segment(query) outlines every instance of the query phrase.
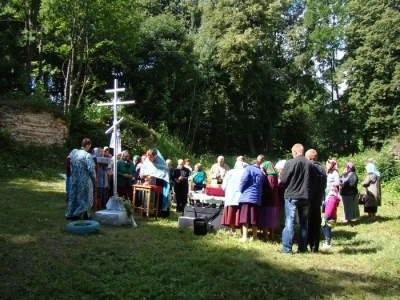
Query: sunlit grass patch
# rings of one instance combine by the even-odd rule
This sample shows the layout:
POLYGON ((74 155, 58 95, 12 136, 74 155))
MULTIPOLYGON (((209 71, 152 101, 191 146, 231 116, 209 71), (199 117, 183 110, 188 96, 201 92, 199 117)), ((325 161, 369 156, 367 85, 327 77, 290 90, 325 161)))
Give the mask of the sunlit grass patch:
MULTIPOLYGON (((47 181, 30 178, 16 178, 0 184, 0 216, 3 225, 0 231, 0 299, 144 299, 299 299, 395 299, 399 296, 400 260, 396 250, 400 247, 399 230, 399 206, 386 204, 379 208, 377 221, 369 224, 364 216, 352 227, 341 223, 333 229, 332 249, 314 254, 282 255, 276 251, 282 248, 278 237, 273 243, 260 241, 239 243, 239 236, 232 237, 225 231, 216 231, 205 236, 195 236, 192 228, 178 228, 177 221, 179 214, 172 212, 168 219, 150 220, 134 215, 139 227, 134 229, 130 226, 118 227, 101 226, 97 233, 82 236, 71 234, 64 229, 68 221, 63 218, 66 208, 64 182, 57 178, 47 181)), ((342 206, 339 206, 339 220, 342 216, 342 206)))

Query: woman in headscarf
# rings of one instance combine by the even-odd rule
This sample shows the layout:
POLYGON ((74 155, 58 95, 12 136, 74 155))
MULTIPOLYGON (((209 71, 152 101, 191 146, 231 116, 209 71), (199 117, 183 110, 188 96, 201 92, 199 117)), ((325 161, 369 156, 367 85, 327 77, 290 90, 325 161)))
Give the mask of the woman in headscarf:
POLYGON ((334 160, 328 160, 326 163, 327 182, 326 191, 326 199, 327 197, 327 192, 334 186, 339 190, 340 181, 340 177, 338 171, 338 166, 336 161, 334 160))
POLYGON ((351 224, 352 220, 356 219, 360 217, 358 202, 358 179, 355 168, 354 164, 350 162, 346 162, 344 172, 340 178, 340 194, 342 198, 343 203, 344 215, 344 219, 346 223, 351 224))
POLYGON ((377 207, 381 205, 381 195, 380 174, 373 163, 368 163, 366 167, 367 174, 364 180, 361 184, 365 189, 366 197, 366 201, 364 204, 364 212, 368 214, 368 221, 374 221, 376 216, 377 211, 377 207))
POLYGON ((225 193, 224 209, 223 214, 221 221, 221 225, 228 226, 231 228, 230 236, 236 236, 236 228, 239 228, 240 224, 239 221, 240 217, 239 204, 239 199, 241 194, 239 190, 239 187, 241 180, 245 167, 247 167, 247 163, 240 161, 236 161, 234 169, 230 170, 226 173, 225 178, 221 186, 225 193))
POLYGON ((252 236, 249 241, 253 241, 257 239, 257 223, 261 202, 261 198, 263 186, 265 181, 265 177, 263 173, 260 168, 261 160, 254 160, 252 164, 246 167, 241 179, 239 190, 241 193, 239 200, 240 210, 240 219, 239 221, 242 226, 242 237, 238 240, 241 242, 245 242, 247 239, 249 225, 251 224, 252 228, 252 236))
POLYGON ((274 167, 273 163, 270 161, 266 161, 260 166, 266 178, 262 193, 261 202, 261 206, 257 225, 263 232, 263 236, 265 240, 273 240, 274 236, 274 230, 279 224, 279 207, 280 203, 278 187, 278 174, 274 167))
MULTIPOLYGON (((108 195, 109 183, 107 173, 107 167, 101 164, 96 164, 97 180, 97 197, 102 207, 105 208, 109 198, 108 195)), ((102 157, 104 156, 104 152, 103 148, 99 147, 94 149, 92 153, 94 155, 95 155, 94 159, 96 162, 98 157, 102 157)))
POLYGON ((91 156, 95 163, 97 163, 97 157, 99 157, 99 154, 100 150, 98 149, 101 149, 101 152, 103 152, 103 149, 101 148, 96 147, 96 148, 93 149, 92 152, 91 156))
POLYGON ((285 187, 281 185, 280 184, 280 179, 282 172, 283 174, 284 167, 287 161, 285 160, 279 160, 275 166, 276 171, 277 169, 278 175, 278 191, 280 204, 279 209, 279 224, 282 228, 283 229, 285 225, 286 216, 285 215, 285 202, 284 197, 285 187))

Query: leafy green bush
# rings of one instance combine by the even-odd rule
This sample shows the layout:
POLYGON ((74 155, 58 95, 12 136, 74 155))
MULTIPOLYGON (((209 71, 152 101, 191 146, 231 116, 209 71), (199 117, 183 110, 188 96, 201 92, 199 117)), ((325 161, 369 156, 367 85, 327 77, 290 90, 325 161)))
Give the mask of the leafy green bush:
POLYGON ((11 131, 9 127, 5 128, 0 128, 0 143, 4 152, 9 151, 10 147, 11 148, 15 141, 13 139, 11 135, 11 131))
POLYGON ((10 144, 6 151, 3 151, 1 160, 0 161, 0 168, 3 172, 0 172, 0 178, 11 178, 17 176, 29 176, 36 179, 43 180, 53 179, 59 173, 65 173, 65 161, 68 151, 65 147, 55 146, 37 146, 14 141, 12 139, 12 144, 10 144))
POLYGON ((371 149, 367 149, 359 153, 352 156, 344 157, 338 159, 339 168, 340 174, 343 170, 344 164, 347 162, 352 162, 356 167, 356 171, 360 179, 366 175, 366 171, 365 167, 368 162, 372 160, 381 174, 382 181, 388 181, 392 180, 400 175, 400 167, 399 162, 395 159, 390 150, 391 147, 389 143, 383 147, 379 152, 375 150, 371 149))

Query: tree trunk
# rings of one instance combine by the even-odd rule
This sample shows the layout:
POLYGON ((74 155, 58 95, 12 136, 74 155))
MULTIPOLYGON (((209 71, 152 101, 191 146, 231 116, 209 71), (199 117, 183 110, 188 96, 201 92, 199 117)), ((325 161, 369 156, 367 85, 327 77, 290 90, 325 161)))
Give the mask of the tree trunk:
POLYGON ((40 7, 40 0, 32 0, 27 3, 27 9, 25 13, 25 29, 27 33, 26 49, 25 70, 25 78, 26 82, 24 85, 24 89, 27 94, 29 94, 31 90, 32 85, 31 80, 32 66, 32 62, 36 46, 34 38, 35 34, 38 29, 38 21, 37 19, 40 7))
POLYGON ((248 143, 250 151, 252 154, 256 154, 256 151, 254 145, 253 137, 251 133, 250 133, 246 136, 248 136, 248 143))
POLYGON ((273 142, 272 144, 273 136, 273 130, 271 125, 269 124, 266 131, 267 137, 266 136, 267 143, 267 147, 266 147, 268 155, 269 154, 273 154, 273 142))
MULTIPOLYGON (((86 47, 88 43, 87 30, 87 23, 88 19, 87 19, 89 7, 89 1, 84 1, 84 6, 85 4, 84 11, 85 13, 83 17, 83 22, 81 32, 79 36, 80 37, 76 39, 76 43, 79 43, 79 39, 81 41, 79 47, 76 45, 78 47, 79 51, 79 52, 76 57, 76 61, 79 62, 78 65, 78 70, 76 75, 71 85, 71 94, 74 95, 79 81, 82 75, 84 63, 86 60, 85 49, 85 45, 86 47)), ((77 104, 77 108, 79 105, 79 103, 83 93, 85 85, 85 80, 86 76, 85 75, 82 84, 81 91, 77 104)))
MULTIPOLYGON (((248 131, 247 133, 248 145, 251 153, 253 154, 256 152, 255 150, 253 138, 252 133, 252 126, 246 126, 246 128, 248 131)), ((243 113, 244 115, 248 115, 248 109, 247 96, 245 101, 244 99, 242 103, 243 109, 243 113)), ((249 123, 248 125, 250 125, 249 123)))
POLYGON ((69 113, 69 86, 71 70, 71 54, 69 58, 68 57, 68 62, 67 71, 66 75, 64 75, 65 80, 64 93, 63 99, 64 103, 64 113, 65 115, 69 113))
POLYGON ((187 144, 189 144, 189 136, 192 122, 193 118, 193 108, 196 96, 196 91, 197 79, 197 75, 196 78, 195 84, 193 89, 191 105, 190 111, 191 111, 189 122, 189 124, 187 134, 185 140, 185 148, 188 149, 187 144))

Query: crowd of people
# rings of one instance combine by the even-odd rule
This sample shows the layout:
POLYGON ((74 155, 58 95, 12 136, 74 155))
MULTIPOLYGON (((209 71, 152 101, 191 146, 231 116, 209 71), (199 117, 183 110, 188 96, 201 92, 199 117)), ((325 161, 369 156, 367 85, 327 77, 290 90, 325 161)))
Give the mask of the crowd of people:
MULTIPOLYGON (((296 144, 291 148, 293 159, 286 161, 279 161, 275 168, 271 161, 265 160, 264 156, 260 155, 249 165, 243 162, 242 157, 238 157, 234 169, 227 172, 222 181, 222 187, 225 191, 225 205, 222 224, 231 227, 231 235, 236 235, 236 228, 242 228, 241 242, 247 241, 249 227, 252 227, 252 235, 249 240, 254 242, 258 237, 257 231, 261 229, 263 239, 268 240, 273 239, 275 231, 284 220, 284 227, 282 233, 282 253, 293 253, 293 238, 296 224, 298 224, 297 242, 298 246, 297 252, 302 253, 307 251, 318 252, 320 245, 320 236, 321 228, 326 240, 322 245, 323 250, 331 248, 332 230, 337 221, 337 211, 339 203, 343 203, 344 218, 342 221, 352 226, 354 221, 360 217, 359 204, 358 177, 353 163, 347 162, 341 175, 339 174, 337 162, 333 160, 328 160, 325 169, 317 160, 317 153, 313 148, 305 152, 302 144, 296 144)), ((369 162, 366 166, 367 176, 360 184, 365 190, 363 198, 364 212, 368 214, 368 221, 374 221, 377 210, 381 203, 380 184, 380 174, 373 163, 369 162)))
MULTIPOLYGON (((306 153, 302 144, 296 144, 291 148, 293 159, 280 161, 275 165, 261 154, 248 165, 242 155, 238 157, 232 170, 225 162, 223 156, 219 156, 209 172, 211 184, 222 188, 225 192, 224 208, 221 224, 230 228, 230 235, 235 236, 240 227, 242 235, 238 241, 244 242, 248 240, 253 241, 258 239, 258 230, 261 230, 261 237, 266 240, 273 240, 277 229, 284 225, 282 233, 282 253, 293 253, 293 239, 296 223, 299 227, 297 238, 298 252, 319 251, 321 229, 325 237, 322 248, 327 249, 331 247, 332 229, 337 221, 337 211, 339 204, 343 204, 343 221, 351 226, 360 217, 359 202, 360 195, 358 177, 353 163, 347 162, 344 167, 343 174, 339 174, 337 161, 327 160, 325 168, 317 161, 317 151, 310 149, 306 153), (250 228, 252 233, 248 239, 250 228)), ((97 157, 109 157, 113 162, 114 158, 110 155, 108 147, 95 147, 90 156, 91 140, 83 139, 80 149, 73 149, 67 159, 67 184, 68 206, 66 216, 67 220, 75 220, 89 218, 89 210, 93 203, 93 188, 97 182, 97 196, 104 209, 113 192, 113 176, 117 177, 117 195, 132 200, 133 193, 132 186, 136 184, 149 184, 162 188, 159 216, 169 216, 171 195, 175 199, 177 212, 183 212, 188 202, 189 185, 196 192, 203 191, 207 183, 207 174, 200 163, 191 166, 188 158, 178 160, 175 169, 170 159, 165 160, 157 149, 150 149, 140 156, 135 154, 132 161, 127 150, 116 155, 117 165, 117 174, 113 174, 113 169, 108 165, 96 165, 97 157)), ((375 221, 378 206, 381 206, 380 181, 380 174, 371 160, 366 166, 367 175, 360 185, 364 188, 363 204, 364 212, 368 214, 368 221, 375 221)))
POLYGON ((189 189, 189 182, 193 182, 193 190, 200 190, 204 188, 207 179, 206 174, 202 169, 201 164, 196 164, 192 170, 189 159, 178 159, 176 168, 171 167, 173 162, 169 159, 165 160, 157 149, 149 149, 142 156, 134 155, 132 161, 129 151, 123 151, 116 154, 116 175, 113 170, 114 157, 110 155, 108 147, 95 147, 89 155, 92 145, 90 139, 84 138, 81 144, 81 148, 72 150, 66 161, 67 180, 66 185, 68 208, 66 215, 66 220, 90 219, 90 209, 93 204, 94 194, 96 194, 102 208, 106 208, 107 202, 113 196, 114 186, 114 177, 116 177, 116 196, 123 197, 131 201, 135 198, 140 199, 140 190, 134 198, 133 191, 133 185, 140 185, 144 184, 161 187, 162 195, 160 202, 158 215, 162 217, 169 216, 171 195, 175 198, 177 212, 183 212, 186 205, 189 189), (110 158, 110 164, 96 164, 100 157, 110 158), (97 191, 93 190, 97 184, 97 191))

